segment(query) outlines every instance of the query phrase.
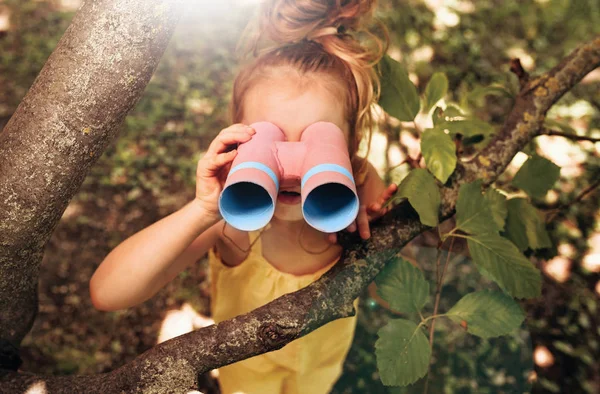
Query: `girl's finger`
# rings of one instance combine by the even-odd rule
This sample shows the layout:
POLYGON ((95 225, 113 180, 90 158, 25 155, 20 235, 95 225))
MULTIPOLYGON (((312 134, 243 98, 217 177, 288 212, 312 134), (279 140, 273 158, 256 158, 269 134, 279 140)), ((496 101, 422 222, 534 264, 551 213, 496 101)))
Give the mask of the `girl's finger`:
POLYGON ((337 243, 337 234, 335 233, 331 233, 327 235, 327 241, 333 244, 337 243))
POLYGON ((392 183, 387 188, 382 194, 377 202, 381 205, 382 205, 387 201, 396 193, 398 189, 397 185, 392 183))
POLYGON ((384 215, 390 211, 392 207, 388 205, 389 206, 387 206, 383 208, 379 211, 379 215, 383 216, 384 215))
POLYGON ((246 131, 239 131, 223 132, 216 137, 211 144, 207 150, 207 154, 217 154, 222 153, 228 150, 231 146, 249 141, 255 133, 254 129, 250 129, 246 131))
POLYGON ((221 153, 214 157, 212 161, 212 165, 213 165, 215 170, 219 170, 225 166, 233 161, 236 156, 238 152, 237 149, 236 149, 223 153, 221 153))
POLYGON ((239 131, 244 131, 247 129, 252 129, 250 126, 242 123, 237 123, 232 125, 231 125, 221 131, 220 133, 227 133, 239 131))
POLYGON ((367 208, 367 214, 370 216, 379 214, 382 208, 382 207, 380 203, 372 203, 374 204, 370 204, 367 208))
POLYGON ((209 147, 210 151, 211 147, 216 148, 220 145, 219 143, 223 136, 227 136, 236 133, 240 133, 240 135, 245 134, 254 134, 255 130, 249 126, 239 123, 237 123, 226 128, 220 131, 219 133, 213 140, 209 147))
POLYGON ((203 171, 203 176, 214 176, 218 173, 220 169, 227 165, 228 163, 232 162, 237 154, 237 150, 233 150, 228 152, 219 154, 207 160, 206 164, 202 167, 203 171))
POLYGON ((365 239, 365 240, 369 238, 370 236, 369 224, 368 217, 365 205, 361 205, 359 209, 358 217, 357 218, 357 222, 358 228, 361 238, 365 239))
POLYGON ((357 228, 356 221, 352 222, 346 229, 347 231, 352 232, 356 231, 357 228))

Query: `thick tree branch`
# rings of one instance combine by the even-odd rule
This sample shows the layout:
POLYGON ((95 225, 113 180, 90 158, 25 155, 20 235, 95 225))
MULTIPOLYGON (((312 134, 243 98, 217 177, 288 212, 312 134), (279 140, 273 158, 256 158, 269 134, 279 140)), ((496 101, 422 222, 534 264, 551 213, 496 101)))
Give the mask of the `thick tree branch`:
POLYGON ((470 181, 478 177, 483 178, 487 185, 497 178, 504 170, 518 151, 540 132, 546 114, 550 107, 587 74, 596 68, 600 66, 600 36, 591 41, 579 46, 558 65, 548 72, 529 81, 524 87, 516 98, 514 107, 509 114, 500 132, 495 136, 487 147, 478 155, 476 159, 464 165, 466 172, 466 178, 470 181))
MULTIPOLYGON (((168 391, 181 392, 194 387, 196 374, 259 354, 280 348, 291 341, 308 333, 332 320, 353 314, 352 302, 375 277, 392 255, 413 238, 427 229, 407 204, 401 204, 373 226, 371 239, 365 242, 348 233, 339 238, 345 250, 339 263, 319 280, 300 291, 286 295, 245 315, 178 337, 154 347, 129 364, 104 375, 61 377, 39 377, 9 372, 0 380, 8 390, 22 390, 37 382, 44 385, 53 392, 77 392, 84 389, 87 393, 124 391, 151 393, 168 391)), ((520 93, 502 129, 476 159, 459 165, 448 183, 442 187, 442 219, 452 216, 460 185, 482 177, 487 184, 492 183, 504 170, 516 153, 539 132, 545 115, 551 105, 590 71, 600 65, 600 37, 579 47, 560 64, 546 74, 528 81, 520 93)))
MULTIPOLYGON (((173 32, 182 2, 166 0, 91 0, 85 2, 26 96, 0 135, 0 339, 18 346, 31 327, 37 311, 37 291, 39 267, 45 245, 69 202, 79 188, 88 170, 115 136, 126 115, 138 100, 152 75, 173 32)), ((0 353, 7 352, 5 345, 0 353)))

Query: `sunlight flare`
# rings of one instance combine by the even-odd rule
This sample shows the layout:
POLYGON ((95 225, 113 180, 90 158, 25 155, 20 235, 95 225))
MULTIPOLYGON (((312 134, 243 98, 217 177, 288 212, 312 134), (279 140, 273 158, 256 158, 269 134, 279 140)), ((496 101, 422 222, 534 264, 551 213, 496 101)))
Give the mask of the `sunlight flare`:
POLYGON ((186 334, 194 330, 214 324, 214 320, 210 318, 197 313, 193 307, 188 303, 184 303, 181 308, 168 311, 162 323, 157 342, 157 344, 161 343, 178 336, 186 334))

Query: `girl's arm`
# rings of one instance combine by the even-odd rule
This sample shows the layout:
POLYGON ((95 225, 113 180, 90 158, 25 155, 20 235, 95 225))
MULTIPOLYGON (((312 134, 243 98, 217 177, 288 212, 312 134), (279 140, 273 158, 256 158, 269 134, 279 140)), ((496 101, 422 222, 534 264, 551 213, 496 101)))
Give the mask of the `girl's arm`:
POLYGON ((236 124, 221 131, 211 144, 198 164, 196 178, 196 198, 181 209, 130 237, 114 249, 105 259, 94 274, 90 282, 90 295, 94 306, 98 309, 107 311, 126 308, 140 303, 148 299, 180 272, 199 258, 216 242, 219 236, 220 220, 218 201, 228 171, 237 153, 235 149, 230 151, 231 147, 250 140, 255 131, 243 124, 236 124))
POLYGON ((195 199, 179 210, 135 234, 123 242, 110 252, 93 275, 90 282, 90 294, 93 305, 100 310, 109 311, 127 308, 138 304, 148 299, 206 252, 216 242, 219 232, 219 223, 207 215, 200 201, 195 199))

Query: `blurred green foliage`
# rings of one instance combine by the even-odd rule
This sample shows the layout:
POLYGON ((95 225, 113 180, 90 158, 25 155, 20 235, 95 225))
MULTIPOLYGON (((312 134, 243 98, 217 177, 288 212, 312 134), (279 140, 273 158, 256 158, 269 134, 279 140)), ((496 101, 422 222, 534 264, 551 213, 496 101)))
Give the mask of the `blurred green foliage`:
MULTIPOLYGON (((249 5, 209 13, 197 6, 182 21, 144 95, 123 126, 120 135, 92 169, 75 201, 94 202, 100 194, 116 197, 134 204, 173 210, 173 195, 192 196, 196 163, 213 136, 229 123, 228 105, 237 63, 235 44, 252 12, 249 5)), ((402 62, 422 93, 435 72, 445 72, 449 82, 447 99, 469 109, 473 117, 499 126, 513 103, 510 94, 479 95, 483 88, 494 83, 504 87, 496 91, 514 92, 519 88, 516 79, 508 70, 510 57, 519 57, 528 71, 536 73, 547 71, 578 45, 600 33, 600 4, 595 0, 556 0, 507 2, 498 0, 458 1, 381 0, 377 16, 389 27, 391 42, 390 55, 402 62), (435 12, 428 4, 438 4, 435 12)), ((533 347, 546 346, 554 356, 554 363, 547 367, 536 366, 534 378, 526 373, 532 367, 524 352, 529 348, 526 329, 514 337, 496 339, 494 343, 462 334, 452 325, 438 322, 436 336, 445 340, 434 342, 434 362, 430 392, 487 393, 527 391, 527 378, 534 380, 533 392, 595 393, 599 390, 600 372, 597 360, 600 349, 598 295, 593 292, 600 276, 580 264, 590 249, 589 236, 600 231, 597 194, 558 212, 549 228, 554 247, 531 256, 538 264, 557 255, 562 244, 573 248, 566 257, 573 262, 568 279, 563 284, 545 275, 542 298, 524 302, 533 347)), ((73 13, 60 10, 57 1, 4 0, 0 7, 10 10, 10 31, 0 33, 0 128, 7 122, 70 22, 73 13)), ((377 331, 391 316, 366 295, 362 301, 355 343, 346 363, 346 372, 333 391, 339 393, 391 393, 404 392, 382 386, 377 375, 373 346, 377 331)), ((579 133, 598 133, 600 126, 600 82, 596 79, 567 93, 547 115, 576 127, 579 133)), ((600 178, 600 160, 596 149, 589 145, 573 145, 582 163, 582 173, 564 172, 554 188, 558 204, 571 201, 594 180, 600 178)), ((480 276, 471 274, 474 265, 458 262, 449 269, 441 310, 448 308, 467 292, 483 288, 480 276)), ((65 373, 87 373, 92 362, 64 349, 61 358, 65 373), (80 359, 75 365, 67 360, 72 357, 80 359)), ((94 225, 85 212, 76 219, 81 225, 94 225)), ((424 248, 421 263, 432 264, 431 252, 424 248)), ((110 233, 103 242, 118 244, 120 237, 110 233)), ((526 148, 528 154, 542 148, 535 141, 526 148)), ((423 392, 419 382, 408 392, 423 392)), ((510 189, 509 176, 498 181, 510 189)), ((98 211, 106 208, 106 202, 97 202, 98 211)))

